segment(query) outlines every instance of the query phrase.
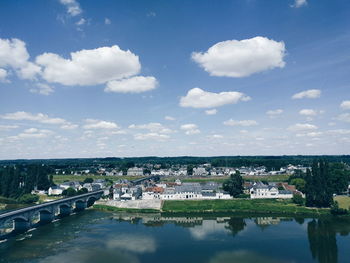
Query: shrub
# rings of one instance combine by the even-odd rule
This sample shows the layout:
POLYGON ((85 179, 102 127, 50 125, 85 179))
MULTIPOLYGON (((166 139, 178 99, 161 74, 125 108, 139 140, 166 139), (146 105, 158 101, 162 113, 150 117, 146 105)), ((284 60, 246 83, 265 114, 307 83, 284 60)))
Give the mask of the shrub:
POLYGON ((31 194, 26 194, 22 195, 22 196, 18 198, 18 200, 20 203, 31 204, 37 202, 39 200, 39 196, 31 194))
POLYGON ((292 199, 293 203, 298 204, 296 205, 300 205, 300 206, 305 204, 305 199, 299 194, 293 194, 293 198, 292 199))

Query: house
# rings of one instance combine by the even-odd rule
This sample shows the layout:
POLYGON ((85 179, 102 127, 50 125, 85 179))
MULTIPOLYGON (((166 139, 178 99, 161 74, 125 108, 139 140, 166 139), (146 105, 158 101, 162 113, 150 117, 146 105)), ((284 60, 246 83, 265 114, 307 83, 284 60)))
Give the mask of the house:
POLYGON ((143 176, 143 168, 133 167, 134 168, 129 168, 127 171, 127 175, 130 176, 143 176))
POLYGON ((208 174, 208 173, 204 167, 199 167, 197 168, 193 168, 193 176, 207 176, 208 174))
POLYGON ((61 184, 58 186, 64 189, 62 190, 65 190, 69 188, 72 188, 76 190, 80 190, 82 188, 79 182, 65 182, 61 184))
POLYGON ((49 196, 56 195, 61 195, 64 189, 58 186, 51 186, 48 190, 48 194, 49 196))
POLYGON ((141 196, 142 198, 142 190, 140 186, 131 187, 127 186, 123 186, 119 188, 115 188, 113 192, 113 200, 120 200, 124 201, 129 200, 135 200, 140 198, 141 196))
POLYGON ((251 200, 252 199, 275 199, 280 198, 285 199, 289 199, 293 197, 293 192, 289 190, 279 190, 276 184, 272 183, 271 183, 267 185, 260 182, 256 183, 254 183, 251 187, 249 191, 251 200))
POLYGON ((97 191, 101 189, 102 189, 100 185, 101 184, 91 183, 85 183, 83 186, 83 188, 85 188, 89 191, 87 192, 97 191))

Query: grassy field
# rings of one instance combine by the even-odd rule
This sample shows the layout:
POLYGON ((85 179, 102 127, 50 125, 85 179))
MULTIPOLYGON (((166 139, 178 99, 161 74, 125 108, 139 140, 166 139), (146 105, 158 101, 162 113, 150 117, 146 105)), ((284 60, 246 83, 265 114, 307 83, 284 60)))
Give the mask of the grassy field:
POLYGON ((348 196, 337 196, 333 199, 338 202, 340 208, 347 209, 349 209, 350 205, 350 197, 348 196))
POLYGON ((320 209, 308 208, 300 206, 294 205, 291 201, 283 200, 248 200, 246 199, 242 200, 236 199, 234 200, 210 200, 196 201, 192 200, 186 201, 165 201, 162 210, 163 212, 180 213, 212 212, 241 212, 245 213, 278 214, 301 215, 310 216, 329 215, 329 209, 320 209))
POLYGON ((93 178, 94 180, 99 179, 107 179, 115 181, 119 179, 135 180, 143 177, 131 176, 107 176, 89 175, 53 175, 53 179, 55 184, 59 184, 64 182, 67 181, 83 181, 87 178, 93 178))
MULTIPOLYGON (((290 175, 271 175, 267 176, 243 176, 243 179, 247 181, 261 181, 261 180, 269 182, 284 182, 289 180, 290 175)), ((212 181, 220 183, 222 183, 230 177, 226 176, 223 176, 225 177, 199 177, 185 178, 181 178, 179 179, 183 182, 205 182, 212 181)), ((171 181, 173 181, 176 179, 173 177, 168 177, 161 180, 171 181)))

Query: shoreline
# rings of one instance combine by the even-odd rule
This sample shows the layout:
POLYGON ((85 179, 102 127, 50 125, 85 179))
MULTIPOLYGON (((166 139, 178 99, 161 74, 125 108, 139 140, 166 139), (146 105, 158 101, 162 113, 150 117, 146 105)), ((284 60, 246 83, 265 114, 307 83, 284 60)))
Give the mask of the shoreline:
POLYGON ((258 200, 240 200, 235 199, 231 200, 207 200, 203 201, 193 200, 171 200, 173 201, 166 200, 160 210, 152 209, 122 208, 117 207, 104 204, 95 204, 93 207, 98 210, 114 212, 149 213, 174 214, 178 215, 183 214, 211 214, 215 213, 232 214, 232 213, 239 214, 259 215, 304 216, 318 217, 325 216, 332 216, 329 208, 309 208, 302 206, 298 206, 290 202, 284 201, 268 200, 264 199, 258 200))

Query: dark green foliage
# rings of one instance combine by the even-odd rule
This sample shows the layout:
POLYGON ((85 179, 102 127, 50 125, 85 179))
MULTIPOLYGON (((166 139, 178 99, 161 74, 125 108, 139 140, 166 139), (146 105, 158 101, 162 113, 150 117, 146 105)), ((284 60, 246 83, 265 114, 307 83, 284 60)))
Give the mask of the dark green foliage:
POLYGON ((330 175, 328 162, 321 160, 319 161, 315 161, 312 166, 312 173, 308 170, 305 178, 306 180, 305 190, 306 194, 306 206, 315 207, 330 207, 333 201, 333 188, 330 175))
POLYGON ((300 178, 293 178, 295 179, 289 180, 289 184, 294 185, 296 188, 298 190, 304 193, 305 193, 305 189, 306 181, 304 179, 300 178))
POLYGON ((0 196, 8 197, 13 198, 18 198, 25 194, 31 193, 31 191, 35 189, 42 190, 47 190, 51 184, 48 178, 48 174, 52 171, 48 166, 40 164, 30 164, 28 165, 12 165, 0 168, 0 196))
POLYGON ((62 195, 67 197, 71 197, 77 195, 77 191, 74 189, 70 187, 62 191, 62 195))
POLYGON ((243 180, 241 176, 239 171, 236 171, 236 173, 232 175, 231 175, 230 179, 224 182, 223 185, 223 190, 229 192, 231 196, 236 197, 243 193, 243 180))
POLYGON ((93 181, 93 178, 85 178, 83 182, 84 183, 93 183, 94 179, 93 181))
POLYGON ((347 191, 349 180, 350 182, 350 171, 346 169, 345 165, 342 163, 332 163, 334 164, 330 164, 330 173, 332 188, 332 192, 336 194, 341 194, 347 191))
POLYGON ((339 208, 339 205, 337 201, 336 201, 332 204, 331 209, 331 214, 336 215, 344 215, 348 214, 348 210, 341 208, 339 208))
POLYGON ((81 189, 77 191, 77 193, 78 195, 88 193, 88 189, 86 188, 81 188, 81 189))
POLYGON ((194 169, 193 165, 187 165, 187 174, 189 175, 193 175, 193 167, 194 169))
POLYGON ((292 199, 293 203, 298 204, 296 205, 300 205, 300 206, 305 204, 305 199, 299 194, 294 194, 292 199))
POLYGON ((31 194, 25 194, 23 195, 18 199, 19 203, 30 204, 35 203, 39 201, 39 196, 31 194))

